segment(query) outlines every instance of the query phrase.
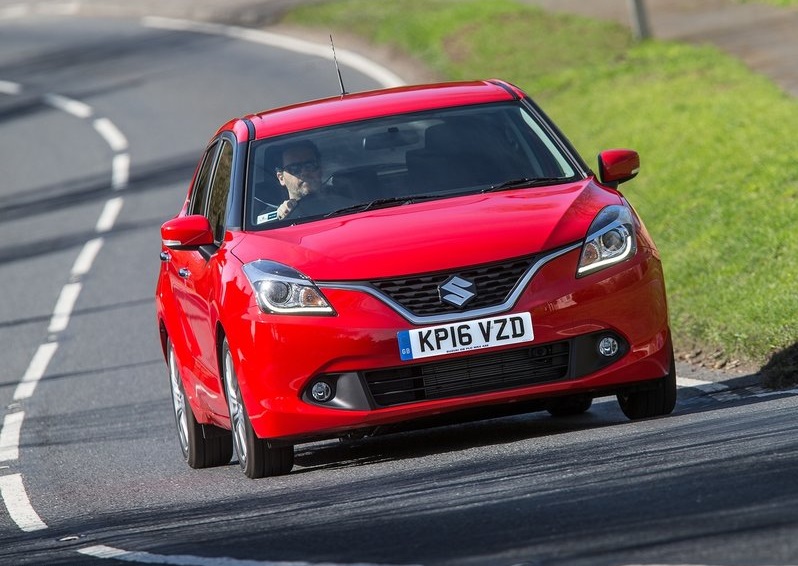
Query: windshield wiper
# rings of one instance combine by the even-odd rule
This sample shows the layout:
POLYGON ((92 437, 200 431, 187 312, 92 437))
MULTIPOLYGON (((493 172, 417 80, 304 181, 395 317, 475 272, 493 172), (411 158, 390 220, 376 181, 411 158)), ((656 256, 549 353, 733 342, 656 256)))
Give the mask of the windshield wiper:
POLYGON ((393 197, 377 199, 366 203, 362 203, 339 209, 325 215, 326 218, 353 213, 362 212, 382 208, 387 208, 393 206, 400 206, 417 202, 439 198, 442 198, 446 195, 438 194, 430 194, 426 195, 418 195, 393 197))
POLYGON ((571 180, 567 177, 543 177, 537 178, 521 177, 523 178, 512 179, 501 183, 495 184, 480 191, 483 193, 493 192, 515 188, 539 186, 571 180))

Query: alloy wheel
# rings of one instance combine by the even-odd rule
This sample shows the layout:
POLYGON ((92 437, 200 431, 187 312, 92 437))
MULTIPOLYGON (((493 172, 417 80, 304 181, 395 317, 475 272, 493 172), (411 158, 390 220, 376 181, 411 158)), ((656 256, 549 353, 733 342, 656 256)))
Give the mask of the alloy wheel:
POLYGON ((168 351, 168 365, 170 381, 170 386, 172 394, 173 407, 177 426, 180 445, 184 455, 188 454, 189 447, 188 432, 188 425, 186 411, 186 400, 183 391, 174 351, 170 341, 168 351))
POLYGON ((247 447, 246 418, 243 408, 243 403, 240 396, 240 391, 233 366, 232 356, 229 348, 226 348, 224 354, 224 379, 233 434, 236 453, 243 466, 247 463, 247 447))

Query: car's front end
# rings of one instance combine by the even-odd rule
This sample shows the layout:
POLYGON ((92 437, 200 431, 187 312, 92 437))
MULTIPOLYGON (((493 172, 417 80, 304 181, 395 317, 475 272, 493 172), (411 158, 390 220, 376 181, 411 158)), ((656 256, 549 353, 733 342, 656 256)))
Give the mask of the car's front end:
POLYGON ((562 396, 613 394, 668 374, 671 355, 663 272, 657 252, 641 223, 623 197, 588 180, 538 192, 520 190, 420 204, 413 211, 394 208, 293 226, 276 233, 265 232, 232 249, 242 262, 251 298, 245 313, 231 317, 224 326, 236 345, 240 380, 255 431, 264 438, 297 440, 305 436, 330 435, 467 408, 562 396), (262 261, 262 249, 282 250, 262 261), (304 293, 310 299, 289 302, 304 293))

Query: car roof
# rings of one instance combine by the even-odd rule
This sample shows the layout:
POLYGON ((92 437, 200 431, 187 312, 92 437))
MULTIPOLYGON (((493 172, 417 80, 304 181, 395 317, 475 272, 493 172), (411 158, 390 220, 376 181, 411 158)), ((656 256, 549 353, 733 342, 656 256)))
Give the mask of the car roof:
POLYGON ((432 109, 516 100, 526 96, 521 90, 511 84, 495 79, 481 81, 445 83, 409 86, 349 94, 272 109, 232 120, 220 128, 219 132, 229 130, 235 131, 239 140, 260 139, 321 127, 354 121, 432 109))

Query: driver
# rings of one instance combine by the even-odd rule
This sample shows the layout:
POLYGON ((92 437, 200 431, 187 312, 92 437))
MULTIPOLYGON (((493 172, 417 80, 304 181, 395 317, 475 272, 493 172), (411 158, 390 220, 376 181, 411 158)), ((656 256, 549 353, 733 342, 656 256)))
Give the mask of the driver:
POLYGON ((324 211, 316 211, 311 209, 319 208, 319 193, 322 183, 321 175, 320 154, 315 144, 309 141, 302 141, 285 146, 281 151, 276 168, 276 176, 281 185, 285 187, 289 197, 277 209, 277 219, 284 219, 296 208, 300 200, 307 198, 303 205, 303 210, 305 214, 324 211))

